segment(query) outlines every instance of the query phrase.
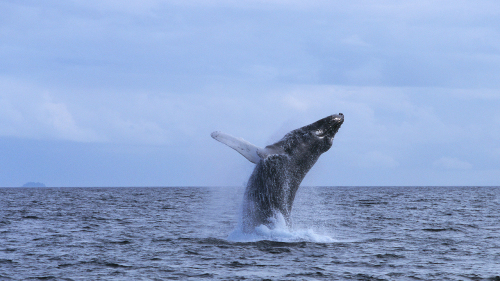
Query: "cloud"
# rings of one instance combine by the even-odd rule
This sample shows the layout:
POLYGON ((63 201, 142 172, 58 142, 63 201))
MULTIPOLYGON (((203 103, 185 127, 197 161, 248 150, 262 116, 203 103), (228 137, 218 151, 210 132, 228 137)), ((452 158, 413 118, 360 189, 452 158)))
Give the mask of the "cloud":
POLYGON ((363 155, 362 155, 358 161, 360 167, 365 168, 394 168, 399 166, 399 162, 390 156, 379 151, 371 151, 367 153, 363 155))
POLYGON ((433 166, 438 168, 454 170, 464 170, 471 169, 473 166, 469 163, 465 161, 463 161, 457 158, 451 157, 443 157, 433 162, 433 166))
POLYGON ((383 63, 381 60, 375 59, 374 60, 368 61, 358 67, 354 69, 347 70, 345 74, 346 79, 352 83, 359 85, 377 85, 381 84, 382 79, 382 75, 383 63))
POLYGON ((58 139, 78 141, 96 141, 103 140, 90 128, 86 128, 77 123, 65 103, 53 100, 52 95, 45 90, 21 81, 6 77, 0 77, 0 86, 3 90, 0 94, 0 119, 2 124, 0 131, 0 136, 9 136, 42 139, 58 139))
POLYGON ((151 12, 160 7, 162 3, 165 3, 165 1, 157 0, 143 0, 139 1, 133 0, 104 0, 100 1, 92 0, 72 0, 71 2, 77 7, 85 7, 88 9, 98 10, 102 13, 111 12, 116 12, 136 14, 142 14, 151 12))
POLYGON ((161 146, 192 159, 205 152, 211 130, 222 130, 260 145, 267 144, 289 131, 334 113, 344 112, 346 120, 334 144, 347 167, 354 169, 383 165, 397 170, 427 167, 437 155, 451 155, 458 158, 438 159, 435 168, 468 166, 455 160, 474 158, 474 168, 492 169, 499 165, 496 155, 500 138, 498 106, 500 99, 500 48, 499 19, 496 14, 500 6, 499 1, 421 1, 417 3, 389 0, 378 1, 356 0, 347 2, 329 1, 263 0, 249 1, 152 0, 50 1, 39 2, 2 1, 0 7, 4 15, 0 20, 0 61, 0 136, 44 140, 161 146))
POLYGON ((219 79, 224 82, 240 80, 262 82, 380 86, 431 86, 471 88, 498 87, 500 35, 495 27, 500 23, 491 13, 500 5, 491 0, 478 3, 463 1, 459 3, 426 1, 415 4, 397 1, 337 3, 329 1, 122 1, 109 0, 105 1, 57 1, 21 3, 5 2, 0 4, 6 15, 2 20, 1 38, 4 43, 0 58, 8 71, 20 78, 33 79, 49 84, 94 87, 112 87, 161 89, 178 85, 183 88, 219 79))
POLYGON ((383 146, 406 150, 415 145, 432 144, 463 144, 479 141, 486 144, 485 149, 493 150, 499 123, 496 118, 487 118, 497 114, 495 104, 479 96, 474 100, 471 91, 467 97, 469 106, 464 106, 464 116, 457 106, 450 108, 447 104, 464 104, 461 94, 454 96, 452 90, 447 90, 447 95, 438 95, 440 89, 415 89, 391 87, 360 87, 292 85, 285 87, 252 87, 246 84, 208 87, 183 95, 166 92, 129 90, 125 92, 106 90, 76 90, 69 88, 48 88, 5 77, 0 82, 4 90, 0 97, 2 126, 0 134, 22 137, 66 139, 80 141, 167 144, 186 137, 200 138, 214 130, 222 130, 264 144, 280 128, 280 133, 306 125, 326 116, 341 112, 347 117, 342 130, 345 139, 354 144, 366 147, 357 152, 386 151, 383 146), (469 112, 483 112, 480 114, 469 114, 469 112))
POLYGON ((59 102, 54 102, 46 101, 39 105, 35 105, 40 111, 35 112, 38 123, 44 127, 44 134, 51 135, 56 138, 75 141, 96 141, 101 140, 92 130, 80 128, 76 123, 72 115, 68 110, 66 104, 59 102))
MULTIPOLYGON (((216 171, 199 173, 203 175, 225 174, 230 167, 239 165, 244 159, 217 144, 209 136, 212 131, 220 130, 245 139, 259 146, 264 146, 280 139, 286 132, 308 124, 328 115, 341 112, 345 114, 345 121, 336 138, 332 150, 318 164, 308 184, 328 184, 335 175, 335 181, 345 184, 376 184, 381 178, 366 172, 381 169, 389 169, 398 173, 404 170, 428 168, 429 159, 444 152, 457 158, 444 157, 435 161, 431 167, 450 172, 474 170, 471 164, 460 159, 471 155, 487 169, 499 164, 490 153, 498 149, 498 137, 491 134, 500 127, 497 119, 489 117, 495 116, 498 106, 496 101, 480 95, 475 99, 471 91, 465 98, 448 89, 446 94, 437 95, 440 89, 413 89, 403 88, 290 85, 286 87, 254 87, 239 85, 206 87, 194 93, 182 95, 165 92, 131 90, 127 92, 102 90, 72 92, 67 89, 51 89, 3 77, 0 84, 4 90, 0 96, 0 136, 15 136, 20 138, 105 143, 115 146, 138 145, 140 151, 153 150, 160 146, 166 154, 184 158, 186 163, 217 161, 216 171), (359 173, 364 173, 364 178, 358 182, 359 173), (482 113, 469 116, 469 111, 482 113)), ((244 166, 234 178, 235 182, 224 182, 224 184, 239 184, 247 177, 248 167, 244 166)), ((383 184, 390 184, 394 176, 383 176, 383 184)), ((405 179, 401 176, 396 183, 405 184, 405 179)), ((215 184, 217 180, 211 177, 206 181, 215 184)), ((406 171, 407 178, 412 179, 410 172, 406 171)), ((197 184, 204 183, 199 178, 197 184)))
POLYGON ((347 45, 358 47, 370 47, 370 44, 366 43, 361 37, 355 34, 340 40, 340 42, 347 45))
POLYGON ((285 102, 285 106, 287 106, 291 108, 292 109, 300 111, 305 111, 309 109, 310 107, 310 102, 308 98, 308 100, 302 99, 292 96, 284 96, 283 99, 284 104, 285 102))

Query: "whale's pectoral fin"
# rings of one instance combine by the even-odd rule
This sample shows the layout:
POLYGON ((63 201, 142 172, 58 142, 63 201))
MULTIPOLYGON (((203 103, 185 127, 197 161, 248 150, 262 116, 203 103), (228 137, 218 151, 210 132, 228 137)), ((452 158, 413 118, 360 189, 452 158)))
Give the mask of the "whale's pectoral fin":
POLYGON ((256 146, 248 142, 241 138, 237 138, 233 136, 217 131, 211 134, 212 138, 218 141, 227 145, 235 150, 246 158, 251 162, 257 164, 261 158, 258 151, 264 151, 265 149, 256 146))

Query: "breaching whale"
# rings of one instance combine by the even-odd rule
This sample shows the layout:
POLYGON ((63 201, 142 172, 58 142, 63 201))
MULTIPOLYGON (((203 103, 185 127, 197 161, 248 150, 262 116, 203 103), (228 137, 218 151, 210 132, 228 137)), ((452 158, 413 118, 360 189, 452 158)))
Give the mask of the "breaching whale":
POLYGON ((291 226, 290 214, 295 196, 300 184, 307 173, 316 162, 321 154, 331 149, 333 139, 344 120, 344 114, 340 113, 319 120, 311 124, 289 132, 279 141, 264 148, 258 147, 242 139, 218 131, 211 133, 212 137, 234 149, 250 161, 257 164, 249 179, 246 187, 242 209, 242 222, 243 232, 252 232, 258 225, 265 225, 271 228, 279 215, 283 217, 288 227, 291 226))

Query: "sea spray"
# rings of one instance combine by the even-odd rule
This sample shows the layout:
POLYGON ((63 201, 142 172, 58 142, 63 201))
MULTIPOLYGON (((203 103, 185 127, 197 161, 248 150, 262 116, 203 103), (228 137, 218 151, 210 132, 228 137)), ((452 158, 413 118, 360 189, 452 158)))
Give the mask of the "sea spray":
POLYGON ((304 242, 327 243, 338 242, 329 236, 315 233, 314 229, 291 229, 288 227, 284 218, 281 214, 277 214, 271 218, 272 223, 269 225, 260 225, 254 228, 254 230, 250 232, 243 231, 241 220, 237 227, 229 234, 227 240, 234 242, 255 242, 265 240, 280 242, 304 242))

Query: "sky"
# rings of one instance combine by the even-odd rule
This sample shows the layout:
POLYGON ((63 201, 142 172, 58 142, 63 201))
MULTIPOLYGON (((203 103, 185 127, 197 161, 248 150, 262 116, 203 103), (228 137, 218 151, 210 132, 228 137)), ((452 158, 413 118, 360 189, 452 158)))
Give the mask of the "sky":
POLYGON ((461 186, 500 185, 500 2, 495 0, 413 1, 385 0, 378 1, 212 0, 140 0, 54 0, 38 1, 0 0, 0 187, 16 187, 32 181, 55 187, 76 186, 237 186, 244 185, 255 165, 209 136, 212 131, 222 131, 262 146, 271 144, 290 131, 332 114, 344 113, 345 121, 335 138, 332 148, 322 156, 304 180, 303 185, 342 186, 461 186))

